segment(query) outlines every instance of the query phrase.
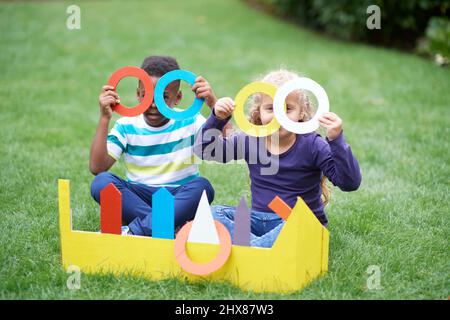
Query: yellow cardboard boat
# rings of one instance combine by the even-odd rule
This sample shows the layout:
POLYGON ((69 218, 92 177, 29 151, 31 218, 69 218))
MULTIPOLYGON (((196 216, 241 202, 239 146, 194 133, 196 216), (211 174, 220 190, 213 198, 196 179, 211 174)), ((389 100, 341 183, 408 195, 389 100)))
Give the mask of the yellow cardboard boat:
MULTIPOLYGON (((72 265, 78 266, 84 273, 101 273, 126 274, 145 277, 154 280, 158 280, 177 277, 195 281, 203 279, 210 281, 228 281, 244 290, 259 292, 287 292, 299 290, 311 281, 328 270, 329 232, 322 225, 300 197, 272 248, 262 248, 233 245, 229 259, 220 269, 206 276, 197 276, 187 273, 178 265, 174 255, 174 240, 137 236, 125 236, 72 230, 69 180, 59 179, 58 184, 62 264, 65 269, 72 265)), ((186 245, 186 252, 193 261, 200 263, 209 261, 218 253, 219 244, 188 243, 186 245)))

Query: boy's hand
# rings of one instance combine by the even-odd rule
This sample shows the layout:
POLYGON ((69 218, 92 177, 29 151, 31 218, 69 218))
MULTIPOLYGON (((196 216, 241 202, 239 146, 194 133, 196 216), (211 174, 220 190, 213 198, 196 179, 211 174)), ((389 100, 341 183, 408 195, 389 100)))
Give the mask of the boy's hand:
POLYGON ((109 120, 112 116, 112 108, 115 104, 120 103, 120 98, 118 94, 114 91, 114 87, 109 85, 102 86, 102 90, 99 96, 100 116, 100 117, 105 118, 109 120))
POLYGON ((195 81, 194 86, 193 84, 192 90, 195 94, 197 98, 205 98, 205 103, 209 106, 207 107, 213 108, 214 104, 216 103, 217 99, 209 83, 203 77, 199 76, 198 76, 195 81))
POLYGON ((327 136, 329 141, 331 141, 335 139, 341 134, 342 130, 342 121, 335 113, 329 112, 325 112, 318 120, 321 126, 325 127, 327 130, 327 136))
POLYGON ((214 113, 216 117, 217 118, 221 120, 227 119, 231 115, 234 110, 234 106, 235 104, 233 100, 230 98, 226 97, 224 98, 220 98, 216 103, 214 106, 214 113))

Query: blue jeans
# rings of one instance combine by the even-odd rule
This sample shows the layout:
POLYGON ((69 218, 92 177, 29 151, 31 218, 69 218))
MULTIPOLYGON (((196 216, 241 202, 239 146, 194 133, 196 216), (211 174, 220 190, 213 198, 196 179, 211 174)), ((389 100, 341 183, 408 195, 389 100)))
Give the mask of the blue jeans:
MULTIPOLYGON (((99 204, 100 198, 100 191, 109 184, 113 183, 122 194, 122 219, 123 223, 127 224, 133 234, 138 235, 151 236, 152 232, 151 228, 152 224, 152 194, 157 191, 160 187, 153 187, 138 183, 129 182, 109 172, 102 172, 95 177, 91 185, 91 195, 99 204)), ((213 202, 214 194, 214 189, 208 180, 202 177, 198 177, 178 187, 165 187, 174 197, 175 228, 180 227, 188 221, 193 220, 203 191, 205 189, 209 203, 213 202)))
MULTIPOLYGON (((285 223, 277 214, 269 212, 262 212, 251 210, 251 226, 250 245, 256 247, 272 247, 281 230, 285 223)), ((216 206, 212 206, 212 211, 214 219, 222 223, 228 230, 233 240, 234 218, 237 207, 218 205, 216 206)))

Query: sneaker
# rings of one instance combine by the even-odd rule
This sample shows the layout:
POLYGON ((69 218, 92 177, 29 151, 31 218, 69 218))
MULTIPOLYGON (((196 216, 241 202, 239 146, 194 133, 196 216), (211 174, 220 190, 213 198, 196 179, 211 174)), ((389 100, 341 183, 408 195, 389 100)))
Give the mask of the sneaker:
POLYGON ((121 235, 133 235, 133 234, 129 228, 128 226, 122 226, 121 229, 121 235))

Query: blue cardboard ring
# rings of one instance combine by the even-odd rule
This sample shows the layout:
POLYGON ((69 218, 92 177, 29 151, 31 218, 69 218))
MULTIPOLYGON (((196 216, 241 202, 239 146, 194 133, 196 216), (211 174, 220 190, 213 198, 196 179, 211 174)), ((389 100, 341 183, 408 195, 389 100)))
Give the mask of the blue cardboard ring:
POLYGON ((176 80, 183 80, 187 82, 191 85, 194 85, 196 77, 194 73, 184 70, 173 70, 163 75, 158 81, 155 87, 154 92, 154 101, 160 113, 166 117, 170 119, 181 120, 191 118, 195 116, 199 113, 202 106, 204 102, 204 99, 195 98, 194 101, 190 107, 183 111, 176 111, 170 108, 166 103, 164 99, 164 90, 168 84, 176 80))

